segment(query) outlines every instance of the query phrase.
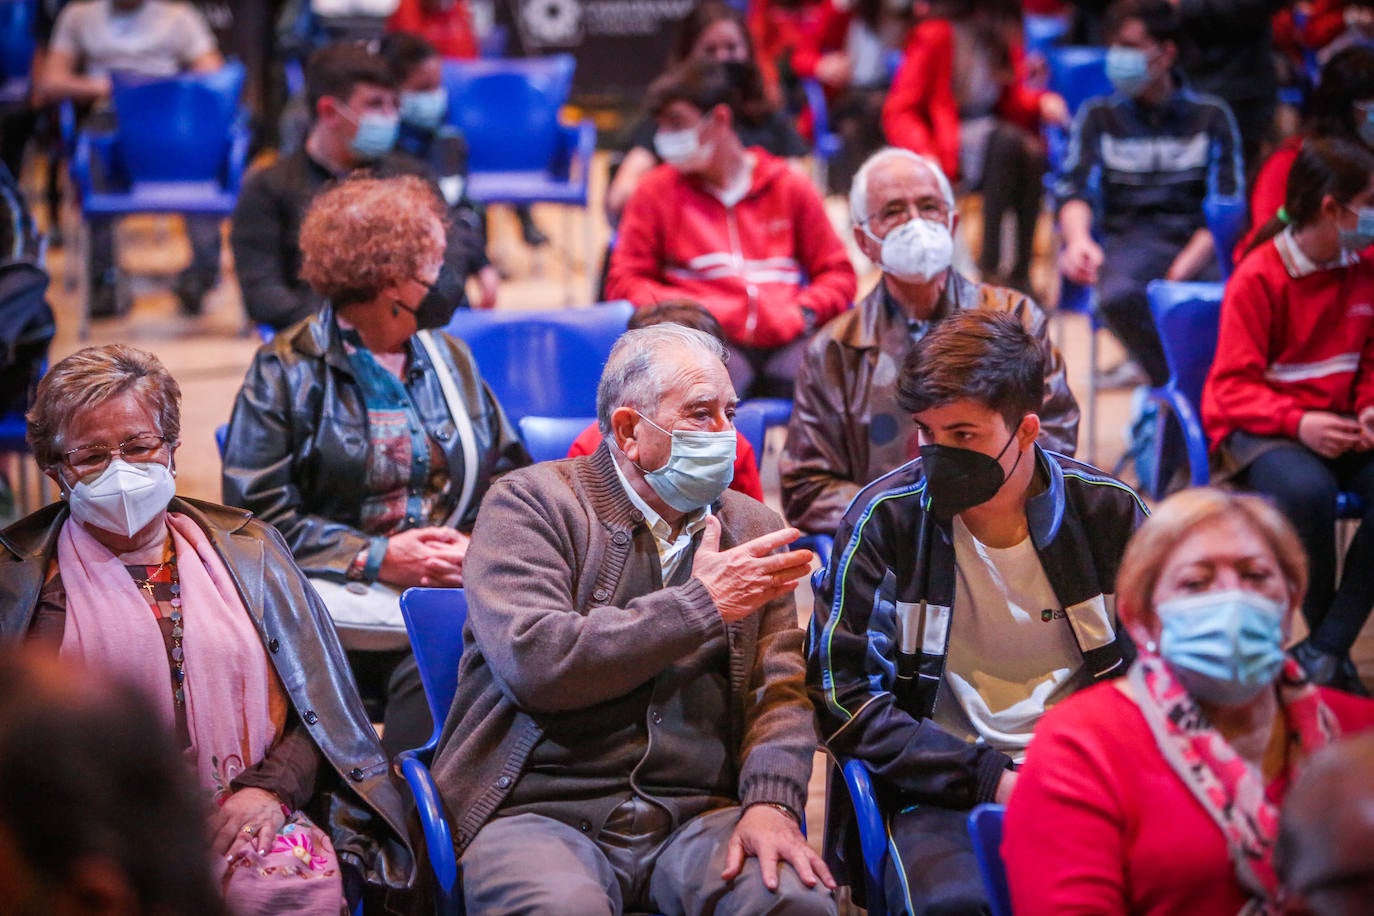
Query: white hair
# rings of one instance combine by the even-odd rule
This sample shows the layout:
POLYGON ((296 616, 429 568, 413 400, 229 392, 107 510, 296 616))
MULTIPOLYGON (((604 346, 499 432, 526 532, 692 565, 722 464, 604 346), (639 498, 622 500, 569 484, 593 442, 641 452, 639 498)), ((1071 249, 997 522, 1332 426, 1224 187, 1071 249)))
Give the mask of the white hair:
POLYGON ((664 323, 628 331, 619 338, 610 352, 598 386, 597 399, 598 424, 603 435, 611 435, 611 414, 619 407, 628 406, 642 412, 656 410, 669 381, 665 368, 668 362, 660 358, 665 352, 691 350, 724 362, 727 356, 724 345, 712 335, 676 323, 664 323))
POLYGON ((931 158, 923 156, 904 148, 888 146, 876 151, 858 169, 852 181, 849 198, 851 220, 857 226, 869 220, 867 193, 869 175, 881 162, 894 158, 905 159, 928 168, 934 177, 941 194, 950 213, 955 212, 956 208, 952 185, 938 163, 931 158))

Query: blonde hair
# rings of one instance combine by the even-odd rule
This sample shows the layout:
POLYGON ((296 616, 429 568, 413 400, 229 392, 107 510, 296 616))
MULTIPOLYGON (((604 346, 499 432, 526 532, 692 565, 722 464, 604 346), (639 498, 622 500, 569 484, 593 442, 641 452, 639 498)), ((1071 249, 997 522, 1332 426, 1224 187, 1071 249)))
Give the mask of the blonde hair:
POLYGON ((446 214, 430 183, 414 175, 385 178, 365 176, 351 177, 322 192, 312 203, 300 228, 301 276, 316 292, 339 307, 370 300, 382 290, 415 276, 423 265, 433 262, 442 252, 431 235, 432 218, 446 226, 446 214))
POLYGON ((124 345, 106 345, 85 348, 61 360, 44 375, 37 388, 33 405, 27 413, 26 440, 39 466, 47 469, 61 461, 64 448, 61 435, 78 413, 97 408, 113 398, 131 392, 158 418, 160 434, 173 445, 179 442, 180 428, 179 402, 181 394, 178 384, 154 354, 124 345))
POLYGON ((1167 498, 1133 535, 1124 553, 1117 579, 1117 608, 1122 621, 1127 627, 1137 624, 1152 628, 1156 621, 1153 600, 1161 569, 1182 539, 1198 526, 1220 519, 1234 519, 1246 525, 1259 535, 1273 553, 1288 586, 1292 605, 1299 604, 1305 592, 1308 578, 1307 558, 1293 526, 1275 507, 1259 496, 1207 487, 1187 489, 1167 498))

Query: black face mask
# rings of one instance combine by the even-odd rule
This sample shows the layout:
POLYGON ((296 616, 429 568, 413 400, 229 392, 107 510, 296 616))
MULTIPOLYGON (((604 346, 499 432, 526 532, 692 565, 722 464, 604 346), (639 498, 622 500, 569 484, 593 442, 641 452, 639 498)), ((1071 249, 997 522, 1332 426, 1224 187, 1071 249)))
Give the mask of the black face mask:
MULTIPOLYGON (((1016 438, 1016 430, 995 458, 978 451, 951 446, 925 445, 920 447, 923 469, 927 484, 926 490, 931 512, 941 519, 949 519, 966 510, 988 501, 996 495, 1008 476, 1000 464, 1001 456, 1016 438)), ((1018 450, 1014 472, 1022 454, 1018 450)))
POLYGON ((434 283, 427 284, 417 279, 422 285, 427 286, 428 291, 417 306, 413 309, 398 301, 394 303, 396 308, 410 312, 415 318, 418 330, 438 329, 446 326, 452 318, 463 298, 463 283, 447 265, 442 265, 434 283))

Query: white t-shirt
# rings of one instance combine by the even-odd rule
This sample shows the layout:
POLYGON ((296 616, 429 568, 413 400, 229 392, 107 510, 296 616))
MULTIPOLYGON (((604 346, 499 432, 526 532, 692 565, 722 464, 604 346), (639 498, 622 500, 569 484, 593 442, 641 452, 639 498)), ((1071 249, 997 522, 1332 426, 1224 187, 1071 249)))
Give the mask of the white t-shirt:
POLYGON ((63 8, 55 23, 51 45, 54 50, 75 55, 81 72, 89 76, 106 76, 112 71, 129 72, 151 77, 173 76, 188 69, 195 60, 216 49, 216 42, 203 16, 190 3, 149 0, 132 13, 117 13, 109 0, 79 0, 63 8))
POLYGON ((954 520, 956 587, 944 681, 934 717, 937 724, 972 743, 981 741, 1021 762, 1037 722, 1047 709, 1072 693, 1087 680, 1085 664, 1064 611, 1052 589, 1029 537, 1011 548, 997 549, 980 543, 957 516, 954 520))

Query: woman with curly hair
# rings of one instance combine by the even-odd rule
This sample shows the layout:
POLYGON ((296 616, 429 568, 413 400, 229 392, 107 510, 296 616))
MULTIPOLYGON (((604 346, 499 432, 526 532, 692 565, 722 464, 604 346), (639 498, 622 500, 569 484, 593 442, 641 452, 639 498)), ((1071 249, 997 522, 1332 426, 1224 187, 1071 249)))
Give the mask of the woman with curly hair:
MULTIPOLYGON (((299 566, 315 581, 338 622, 340 606, 329 597, 343 592, 385 600, 390 592, 413 586, 462 587, 464 556, 480 500, 494 477, 530 461, 511 423, 483 381, 467 345, 441 331, 453 314, 455 277, 443 264, 445 219, 443 207, 425 181, 409 177, 348 179, 321 194, 311 205, 301 228, 302 276, 327 303, 317 314, 289 329, 259 350, 236 401, 223 458, 224 502, 247 508, 282 532, 299 566)), ((385 692, 383 744, 391 755, 426 741, 432 724, 404 632, 391 629, 368 638, 345 629, 345 646, 365 697, 385 692)))

